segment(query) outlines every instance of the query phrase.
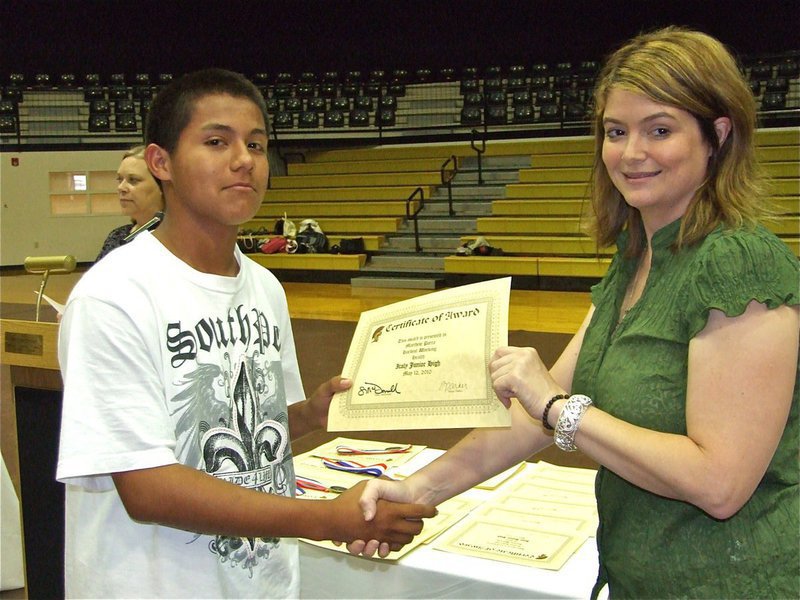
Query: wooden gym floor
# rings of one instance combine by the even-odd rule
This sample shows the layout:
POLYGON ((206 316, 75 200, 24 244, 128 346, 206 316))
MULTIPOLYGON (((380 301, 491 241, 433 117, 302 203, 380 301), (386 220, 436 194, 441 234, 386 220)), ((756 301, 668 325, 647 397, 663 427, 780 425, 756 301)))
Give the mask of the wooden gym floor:
MULTIPOLYGON (((357 322, 361 312, 430 292, 425 290, 372 288, 354 288, 347 284, 287 283, 282 284, 286 291, 291 317, 295 319, 315 319, 329 321, 357 322)), ((590 295, 585 292, 571 292, 512 290, 509 313, 509 330, 570 334, 576 331, 590 305, 590 295)), ((35 292, 39 289, 40 276, 7 269, 0 273, 0 313, 3 318, 24 318, 36 301, 35 292)), ((84 271, 80 270, 73 273, 50 276, 44 292, 56 301, 65 302, 70 291, 84 271)), ((53 320, 54 316, 47 305, 43 305, 42 320, 53 320)))

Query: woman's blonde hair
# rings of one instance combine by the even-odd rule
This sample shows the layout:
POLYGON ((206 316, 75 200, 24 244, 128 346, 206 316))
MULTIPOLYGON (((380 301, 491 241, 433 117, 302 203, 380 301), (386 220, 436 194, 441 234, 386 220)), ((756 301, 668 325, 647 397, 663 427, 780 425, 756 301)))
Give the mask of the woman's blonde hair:
POLYGON ((630 207, 613 184, 602 160, 604 137, 603 117, 609 92, 615 89, 641 94, 657 102, 685 110, 696 118, 703 137, 711 149, 707 178, 697 191, 683 218, 676 248, 698 242, 721 223, 729 227, 755 224, 763 212, 763 180, 755 154, 756 104, 752 93, 734 58, 721 42, 706 34, 677 27, 670 27, 637 36, 611 55, 602 69, 594 93, 594 129, 595 149, 591 183, 593 217, 589 226, 601 248, 612 245, 621 231, 627 227, 630 237, 627 255, 636 257, 644 247, 644 229, 639 211, 630 207), (713 122, 720 117, 729 117, 732 128, 721 146, 713 122))
POLYGON ((122 159, 125 159, 131 157, 139 158, 144 160, 144 153, 146 146, 144 145, 135 145, 124 152, 122 159))

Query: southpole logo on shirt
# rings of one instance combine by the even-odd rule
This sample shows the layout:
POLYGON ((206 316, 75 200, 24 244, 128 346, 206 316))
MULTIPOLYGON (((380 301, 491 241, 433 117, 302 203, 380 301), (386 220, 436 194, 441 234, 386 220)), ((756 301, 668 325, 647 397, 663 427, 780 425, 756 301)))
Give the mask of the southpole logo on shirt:
POLYGON ((210 317, 199 320, 192 326, 184 327, 180 321, 167 324, 166 336, 167 348, 172 354, 170 361, 173 368, 178 368, 186 362, 196 360, 198 353, 216 348, 231 348, 241 343, 246 349, 253 344, 263 355, 270 345, 279 352, 281 347, 279 326, 270 323, 265 314, 257 309, 245 309, 242 304, 234 309, 230 309, 224 318, 210 317))

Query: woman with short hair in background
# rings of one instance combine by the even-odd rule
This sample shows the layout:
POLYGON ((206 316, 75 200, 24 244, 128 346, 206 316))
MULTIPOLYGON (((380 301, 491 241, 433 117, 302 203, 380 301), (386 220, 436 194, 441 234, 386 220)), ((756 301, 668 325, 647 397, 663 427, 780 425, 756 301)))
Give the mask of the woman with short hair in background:
MULTIPOLYGON (((156 214, 164 209, 164 199, 160 188, 150 172, 144 159, 144 145, 138 145, 125 152, 117 172, 118 192, 122 213, 130 218, 130 223, 116 228, 109 233, 96 260, 97 262, 112 250, 124 244, 131 235, 140 230, 142 226, 150 222, 156 214)), ((157 226, 157 221, 151 228, 157 226)))

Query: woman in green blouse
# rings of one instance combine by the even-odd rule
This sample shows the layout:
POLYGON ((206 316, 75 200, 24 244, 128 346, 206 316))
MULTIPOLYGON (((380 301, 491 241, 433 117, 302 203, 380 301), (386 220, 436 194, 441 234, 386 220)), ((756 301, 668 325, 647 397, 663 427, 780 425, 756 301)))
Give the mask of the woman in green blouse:
MULTIPOLYGON (((800 510, 798 448, 798 332, 800 328, 800 267, 788 247, 758 223, 766 202, 753 147, 757 108, 750 89, 730 54, 717 40, 698 32, 669 28, 635 38, 609 57, 595 91, 595 162, 593 178, 593 227, 600 245, 618 244, 618 251, 605 278, 592 289, 592 306, 582 326, 549 372, 533 348, 499 348, 489 366, 496 394, 513 414, 512 429, 476 430, 431 465, 401 483, 372 482, 361 502, 369 519, 376 497, 437 504, 554 442, 566 452, 578 448, 601 465, 595 485, 600 522, 597 534, 600 568, 595 594, 607 583, 611 597, 800 598, 800 510)), ((374 542, 351 544, 350 551, 369 554, 386 549, 374 542)))

